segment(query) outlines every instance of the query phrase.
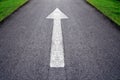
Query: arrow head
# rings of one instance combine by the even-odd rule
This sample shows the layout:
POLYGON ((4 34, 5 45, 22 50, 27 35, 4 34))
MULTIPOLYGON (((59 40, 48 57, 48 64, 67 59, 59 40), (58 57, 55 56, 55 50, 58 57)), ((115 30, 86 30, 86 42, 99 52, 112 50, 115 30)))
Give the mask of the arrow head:
POLYGON ((68 19, 68 18, 60 9, 56 8, 50 15, 48 15, 47 19, 68 19))

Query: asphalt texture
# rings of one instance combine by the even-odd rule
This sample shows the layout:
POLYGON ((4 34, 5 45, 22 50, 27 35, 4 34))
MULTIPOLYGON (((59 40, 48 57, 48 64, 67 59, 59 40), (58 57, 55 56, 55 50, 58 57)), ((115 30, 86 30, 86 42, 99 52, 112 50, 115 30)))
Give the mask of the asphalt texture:
POLYGON ((13 14, 7 19, 4 22, 0 23, 0 80, 120 80, 120 30, 116 28, 117 26, 100 13, 94 8, 88 4, 85 0, 30 0, 28 3, 13 14), (50 54, 52 33, 53 25, 53 21, 45 18, 56 8, 58 8, 68 16, 70 18, 67 20, 62 20, 62 26, 63 36, 65 59, 65 67, 63 68, 51 68, 49 67, 50 61, 50 54))

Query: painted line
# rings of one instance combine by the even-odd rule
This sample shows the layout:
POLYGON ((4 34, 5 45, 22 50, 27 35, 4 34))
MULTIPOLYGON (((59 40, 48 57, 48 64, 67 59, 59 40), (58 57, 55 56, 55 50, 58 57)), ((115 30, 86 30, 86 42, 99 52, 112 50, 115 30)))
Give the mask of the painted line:
POLYGON ((50 67, 64 67, 65 65, 64 58, 64 54, 63 39, 61 25, 61 20, 64 19, 68 19, 68 17, 57 8, 46 18, 49 19, 53 19, 54 20, 53 25, 52 41, 51 47, 50 62, 50 67))

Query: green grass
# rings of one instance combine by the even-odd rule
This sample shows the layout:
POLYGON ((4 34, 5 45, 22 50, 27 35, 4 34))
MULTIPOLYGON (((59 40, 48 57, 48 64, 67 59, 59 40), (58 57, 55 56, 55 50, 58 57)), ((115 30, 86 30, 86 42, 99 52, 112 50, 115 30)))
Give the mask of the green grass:
POLYGON ((0 21, 4 20, 4 19, 16 10, 21 6, 29 0, 0 0, 0 21))
POLYGON ((99 10, 105 15, 110 18, 110 19, 116 23, 120 26, 120 0, 87 0, 87 1, 99 10))

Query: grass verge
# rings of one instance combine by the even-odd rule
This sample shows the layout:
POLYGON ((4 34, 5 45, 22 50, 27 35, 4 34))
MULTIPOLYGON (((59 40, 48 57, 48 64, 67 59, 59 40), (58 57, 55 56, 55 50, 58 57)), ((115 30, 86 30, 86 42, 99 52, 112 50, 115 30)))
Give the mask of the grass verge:
POLYGON ((0 22, 10 15, 11 14, 20 7, 28 1, 29 0, 0 0, 0 22))
POLYGON ((110 19, 116 23, 120 26, 120 0, 87 0, 87 2, 88 2, 95 7, 105 15, 110 18, 110 19))

